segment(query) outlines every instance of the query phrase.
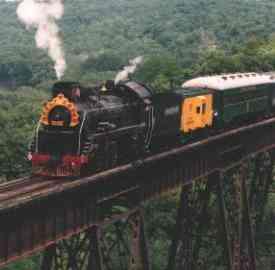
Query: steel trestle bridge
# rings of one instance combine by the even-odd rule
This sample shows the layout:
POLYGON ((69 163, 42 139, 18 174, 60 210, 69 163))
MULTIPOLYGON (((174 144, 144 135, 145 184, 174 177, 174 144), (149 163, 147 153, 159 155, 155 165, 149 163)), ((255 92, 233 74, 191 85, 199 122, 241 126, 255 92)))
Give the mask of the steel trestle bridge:
POLYGON ((175 228, 168 257, 167 270, 180 269, 199 269, 208 262, 199 254, 206 238, 215 238, 222 248, 222 266, 226 269, 235 270, 248 269, 255 270, 258 266, 255 242, 263 220, 266 203, 272 186, 275 139, 275 118, 226 131, 196 142, 169 150, 89 177, 73 181, 25 178, 0 185, 0 265, 3 266, 13 261, 31 256, 37 252, 44 252, 41 269, 91 269, 95 270, 122 269, 150 269, 150 264, 144 226, 142 203, 179 187, 181 191, 180 201, 175 228), (218 214, 217 229, 211 235, 204 231, 211 214, 209 210, 214 197, 218 214), (105 232, 109 227, 109 233, 105 232))

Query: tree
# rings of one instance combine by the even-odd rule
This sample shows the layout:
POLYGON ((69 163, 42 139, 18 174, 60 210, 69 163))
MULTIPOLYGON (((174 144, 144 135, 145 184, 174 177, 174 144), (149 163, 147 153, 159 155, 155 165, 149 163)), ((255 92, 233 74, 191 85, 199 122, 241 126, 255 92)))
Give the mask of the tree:
POLYGON ((25 88, 11 93, 4 91, 0 91, 0 127, 1 131, 0 138, 0 177, 9 180, 27 172, 28 168, 28 163, 26 159, 28 145, 31 138, 41 110, 41 106, 42 100, 46 100, 46 96, 44 92, 25 88))
POLYGON ((148 58, 138 71, 134 77, 139 80, 143 82, 151 85, 158 91, 162 92, 172 88, 173 81, 182 74, 182 69, 178 66, 175 58, 170 56, 154 56, 148 58))

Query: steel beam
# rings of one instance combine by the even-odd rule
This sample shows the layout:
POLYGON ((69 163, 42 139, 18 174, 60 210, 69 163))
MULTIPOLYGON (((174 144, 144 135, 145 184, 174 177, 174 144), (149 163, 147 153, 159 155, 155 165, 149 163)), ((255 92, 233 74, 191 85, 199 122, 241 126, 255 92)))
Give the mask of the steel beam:
POLYGON ((242 208, 243 214, 242 235, 246 234, 248 249, 248 261, 244 262, 243 263, 242 267, 244 270, 246 266, 243 264, 245 264, 249 267, 246 269, 252 270, 256 270, 256 262, 255 241, 255 237, 252 224, 251 218, 251 214, 248 195, 247 187, 248 173, 248 168, 244 163, 241 167, 241 179, 242 189, 243 197, 242 195, 243 203, 243 210, 242 208))
POLYGON ((223 186, 225 181, 224 174, 225 173, 220 172, 216 172, 213 176, 213 178, 215 178, 217 182, 217 192, 219 208, 221 224, 222 228, 221 233, 221 237, 223 240, 224 257, 226 258, 228 270, 232 270, 232 254, 230 238, 228 224, 228 218, 227 209, 226 211, 224 196, 225 196, 224 192, 224 188, 223 186))
POLYGON ((54 245, 48 247, 44 252, 41 265, 41 270, 51 270, 53 265, 55 254, 56 256, 56 244, 52 244, 54 245))
POLYGON ((67 240, 63 240, 58 243, 51 246, 45 250, 41 266, 41 270, 65 270, 69 269, 78 270, 112 270, 116 264, 117 269, 125 270, 129 269, 134 270, 150 270, 148 258, 148 253, 145 235, 142 211, 138 209, 118 216, 114 221, 108 221, 93 227, 67 240), (116 228, 110 231, 110 226, 116 228), (110 240, 110 235, 115 238, 110 240), (129 235, 129 240, 124 237, 129 235), (128 266, 126 261, 129 262, 128 266))
POLYGON ((132 231, 131 248, 131 252, 128 269, 131 270, 150 270, 147 245, 144 228, 143 214, 142 216, 141 212, 137 212, 135 216, 133 216, 130 222, 132 231))
POLYGON ((103 270, 102 254, 100 244, 100 231, 98 227, 96 226, 90 229, 88 233, 90 238, 90 252, 89 259, 88 263, 87 270, 103 270))
POLYGON ((176 221, 175 232, 173 236, 172 242, 170 250, 169 255, 167 270, 174 270, 178 269, 176 264, 185 264, 184 270, 189 270, 190 266, 190 262, 188 260, 191 254, 180 254, 184 256, 180 258, 180 262, 177 261, 179 256, 179 250, 184 248, 185 252, 189 253, 192 239, 190 239, 190 227, 186 224, 190 219, 190 203, 187 197, 190 195, 192 187, 191 184, 187 186, 183 186, 180 197, 180 202, 176 221))

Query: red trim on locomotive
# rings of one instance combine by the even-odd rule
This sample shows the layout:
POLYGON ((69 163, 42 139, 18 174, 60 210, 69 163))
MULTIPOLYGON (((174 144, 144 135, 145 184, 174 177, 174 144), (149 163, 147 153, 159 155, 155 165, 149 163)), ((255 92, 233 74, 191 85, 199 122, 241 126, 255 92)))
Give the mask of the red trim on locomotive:
POLYGON ((32 165, 36 166, 34 165, 36 165, 48 163, 50 160, 50 155, 48 154, 32 154, 31 157, 29 157, 32 162, 32 165))
POLYGON ((80 174, 81 169, 83 165, 88 164, 88 157, 83 155, 78 156, 70 155, 65 155, 59 160, 55 166, 51 165, 51 156, 48 154, 39 154, 35 153, 30 156, 29 157, 32 162, 33 172, 34 175, 49 176, 61 177, 68 176, 79 176, 80 174))
POLYGON ((62 163, 65 165, 77 166, 81 166, 81 165, 89 163, 88 162, 88 157, 83 155, 78 156, 68 155, 64 155, 62 159, 62 163))

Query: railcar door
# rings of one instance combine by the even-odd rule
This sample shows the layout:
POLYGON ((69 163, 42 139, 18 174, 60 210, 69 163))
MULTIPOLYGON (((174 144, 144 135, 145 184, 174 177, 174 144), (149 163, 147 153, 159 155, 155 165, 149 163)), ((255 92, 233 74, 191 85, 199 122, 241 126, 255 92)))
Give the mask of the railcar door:
POLYGON ((208 95, 204 96, 200 96, 198 98, 200 99, 201 115, 200 113, 201 128, 203 128, 207 126, 211 126, 212 125, 213 117, 212 99, 212 95, 208 95))

